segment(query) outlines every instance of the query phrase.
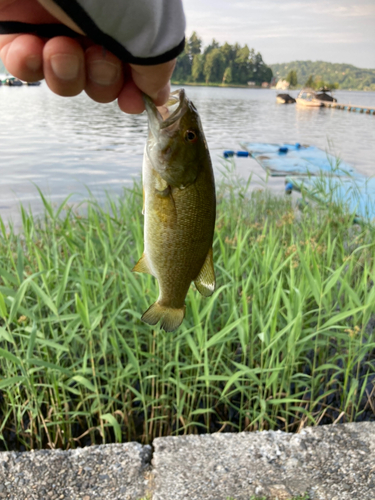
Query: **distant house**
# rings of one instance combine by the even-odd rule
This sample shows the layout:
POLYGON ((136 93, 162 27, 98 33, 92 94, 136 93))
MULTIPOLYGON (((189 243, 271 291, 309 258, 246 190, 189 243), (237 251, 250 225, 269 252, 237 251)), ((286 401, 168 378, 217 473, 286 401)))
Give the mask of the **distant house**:
POLYGON ((256 85, 256 82, 252 81, 249 81, 247 82, 248 86, 253 87, 256 85))
POLYGON ((267 82, 263 82, 261 86, 263 87, 261 88, 269 88, 270 86, 271 85, 267 82))
POLYGON ((288 81, 284 80, 279 80, 276 85, 276 89, 279 90, 288 90, 290 85, 290 83, 288 81))

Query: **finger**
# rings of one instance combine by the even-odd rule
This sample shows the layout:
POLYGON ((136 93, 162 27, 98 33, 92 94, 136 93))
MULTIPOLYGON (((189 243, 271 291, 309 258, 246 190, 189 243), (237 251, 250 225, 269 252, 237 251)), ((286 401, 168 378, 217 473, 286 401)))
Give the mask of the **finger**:
POLYGON ((177 60, 173 60, 163 64, 150 66, 130 65, 131 68, 132 78, 138 88, 153 99, 156 105, 163 105, 167 101, 169 94, 169 81, 172 75, 177 60))
POLYGON ((121 91, 118 97, 118 104, 121 110, 129 114, 137 114, 141 113, 145 110, 145 106, 143 101, 142 94, 140 90, 136 85, 129 75, 127 76, 125 71, 125 82, 121 91))
POLYGON ((17 35, 7 36, 11 41, 2 47, 0 54, 2 60, 9 73, 22 80, 32 82, 37 81, 43 78, 43 41, 39 38, 33 35, 17 35))
POLYGON ((34 0, 0 0, 0 21, 7 21, 11 20, 16 21, 34 24, 38 24, 51 23, 56 22, 56 19, 39 4, 34 0))
POLYGON ((111 53, 98 46, 92 46, 86 50, 85 54, 86 72, 86 83, 85 92, 94 100, 101 103, 107 103, 115 100, 118 96, 123 86, 124 82, 123 67, 121 61, 111 53))
POLYGON ((45 44, 43 52, 43 62, 45 79, 50 89, 55 93, 62 96, 72 96, 77 95, 85 88, 85 82, 84 53, 82 48, 78 42, 68 37, 57 37, 50 40, 45 44))

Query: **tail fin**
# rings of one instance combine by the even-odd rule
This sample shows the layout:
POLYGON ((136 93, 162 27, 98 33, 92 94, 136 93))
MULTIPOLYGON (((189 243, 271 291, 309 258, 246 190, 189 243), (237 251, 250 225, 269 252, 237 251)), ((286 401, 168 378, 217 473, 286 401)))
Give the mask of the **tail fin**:
POLYGON ((171 332, 178 328, 181 324, 184 318, 186 305, 179 309, 162 306, 157 302, 156 302, 149 307, 149 308, 143 315, 141 319, 146 323, 150 325, 155 325, 161 320, 160 327, 167 332, 171 332))

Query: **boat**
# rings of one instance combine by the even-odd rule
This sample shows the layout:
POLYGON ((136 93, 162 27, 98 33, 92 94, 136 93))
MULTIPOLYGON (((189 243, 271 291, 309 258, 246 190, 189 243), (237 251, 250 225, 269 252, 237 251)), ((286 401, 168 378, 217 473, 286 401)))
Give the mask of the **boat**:
POLYGON ((277 103, 282 104, 286 104, 295 103, 296 101, 296 99, 295 99, 291 96, 289 94, 281 93, 282 94, 277 94, 276 99, 277 103))
POLYGON ((297 104, 304 106, 311 107, 320 107, 324 106, 324 102, 337 102, 337 99, 334 98, 332 94, 332 90, 326 87, 323 87, 316 91, 310 88, 306 88, 301 90, 296 99, 297 104))
POLYGON ((307 107, 320 107, 324 106, 323 101, 317 98, 317 94, 314 90, 309 88, 306 88, 301 90, 296 99, 297 106, 298 105, 299 105, 307 107))
POLYGON ((316 94, 316 98, 321 101, 328 102, 337 102, 337 99, 333 97, 332 92, 332 90, 327 87, 321 87, 316 94))
POLYGON ((9 86, 22 86, 23 84, 23 82, 17 78, 13 77, 9 77, 2 81, 2 85, 9 86))

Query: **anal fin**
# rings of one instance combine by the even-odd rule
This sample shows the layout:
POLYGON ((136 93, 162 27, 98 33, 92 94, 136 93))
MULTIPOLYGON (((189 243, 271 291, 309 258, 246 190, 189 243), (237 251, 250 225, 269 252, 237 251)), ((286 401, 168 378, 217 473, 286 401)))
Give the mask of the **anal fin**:
POLYGON ((149 266, 146 254, 144 252, 141 257, 137 263, 132 270, 132 272, 147 273, 153 275, 153 274, 149 266))
POLYGON ((194 281, 196 287, 201 294, 206 297, 211 296, 215 289, 215 276, 213 262, 213 252, 211 247, 207 255, 204 263, 197 277, 194 281))

